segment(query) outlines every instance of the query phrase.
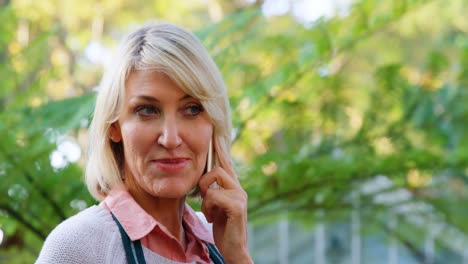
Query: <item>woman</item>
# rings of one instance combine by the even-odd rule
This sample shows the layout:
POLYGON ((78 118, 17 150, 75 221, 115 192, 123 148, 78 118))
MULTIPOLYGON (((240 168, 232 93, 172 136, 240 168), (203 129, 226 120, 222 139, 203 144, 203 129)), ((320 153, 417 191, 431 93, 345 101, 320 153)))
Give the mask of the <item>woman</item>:
POLYGON ((220 263, 227 263, 252 263, 247 246, 247 197, 236 176, 229 153, 231 129, 227 92, 219 71, 206 50, 194 35, 175 25, 166 24, 162 25, 147 25, 130 34, 121 47, 117 61, 104 77, 97 98, 93 120, 90 127, 90 148, 85 180, 92 195, 102 202, 97 206, 93 206, 66 220, 53 230, 46 240, 37 263, 220 263), (202 199, 202 211, 212 226, 212 231, 185 201, 187 194, 200 192, 202 199), (214 167, 208 166, 207 156, 214 155, 214 167))

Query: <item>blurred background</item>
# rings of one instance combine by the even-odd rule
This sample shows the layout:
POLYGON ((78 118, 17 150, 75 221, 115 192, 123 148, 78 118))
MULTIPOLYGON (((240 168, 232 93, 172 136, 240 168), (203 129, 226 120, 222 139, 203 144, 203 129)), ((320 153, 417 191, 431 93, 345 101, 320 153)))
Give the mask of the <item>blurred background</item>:
POLYGON ((229 90, 234 126, 232 151, 242 183, 249 195, 250 249, 256 263, 389 263, 468 263, 468 18, 468 1, 464 0, 337 0, 333 1, 303 0, 195 0, 191 1, 79 0, 0 0, 0 263, 34 263, 46 236, 60 221, 97 202, 90 197, 82 181, 86 159, 87 129, 93 108, 96 88, 118 42, 125 34, 148 20, 167 21, 181 25, 195 32, 205 45, 221 69, 229 90))

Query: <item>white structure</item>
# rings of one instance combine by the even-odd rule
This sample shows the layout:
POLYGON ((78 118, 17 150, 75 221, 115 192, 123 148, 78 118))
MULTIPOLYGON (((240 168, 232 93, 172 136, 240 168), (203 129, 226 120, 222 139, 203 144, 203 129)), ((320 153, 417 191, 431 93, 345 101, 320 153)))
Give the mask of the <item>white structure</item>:
POLYGON ((352 194, 350 198, 354 208, 347 221, 342 222, 326 223, 322 221, 326 212, 318 211, 315 215, 314 228, 308 228, 287 219, 287 212, 277 224, 249 226, 250 238, 249 245, 256 264, 300 264, 304 263, 325 264, 358 264, 362 263, 409 264, 417 263, 434 264, 441 263, 445 264, 455 263, 468 264, 468 237, 462 232, 444 222, 430 205, 412 200, 411 193, 404 189, 390 189, 393 185, 385 176, 379 175, 374 180, 363 184, 361 189, 352 194), (388 206, 388 212, 384 219, 381 231, 375 228, 369 233, 365 214, 360 211, 360 196, 370 197, 375 204, 388 206), (423 231, 427 234, 424 242, 416 249, 423 258, 417 257, 398 239, 390 234, 402 232, 402 225, 423 231))

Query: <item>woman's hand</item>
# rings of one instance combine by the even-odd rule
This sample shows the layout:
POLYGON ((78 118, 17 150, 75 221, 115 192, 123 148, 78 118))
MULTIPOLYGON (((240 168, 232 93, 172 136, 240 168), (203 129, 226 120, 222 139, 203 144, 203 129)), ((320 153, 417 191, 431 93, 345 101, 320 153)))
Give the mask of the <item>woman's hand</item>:
POLYGON ((199 186, 203 200, 202 205, 202 210, 208 221, 213 224, 213 232, 215 243, 227 263, 253 263, 249 254, 247 240, 248 236, 247 231, 247 195, 241 186, 236 176, 228 174, 222 167, 217 167, 202 176, 199 182, 199 186), (209 186, 216 182, 220 188, 209 186))

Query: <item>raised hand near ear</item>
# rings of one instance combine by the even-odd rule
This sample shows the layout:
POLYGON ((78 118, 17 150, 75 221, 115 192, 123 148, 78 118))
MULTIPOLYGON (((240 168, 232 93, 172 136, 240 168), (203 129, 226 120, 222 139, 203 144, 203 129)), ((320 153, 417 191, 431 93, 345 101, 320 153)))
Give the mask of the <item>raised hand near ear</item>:
POLYGON ((208 221, 213 224, 213 232, 215 243, 227 263, 253 263, 249 253, 247 241, 248 237, 247 226, 247 195, 241 186, 236 176, 228 174, 222 167, 217 167, 202 176, 199 182, 199 187, 203 198, 202 207, 202 211, 205 215, 208 221), (209 187, 216 182, 219 187, 209 187))

